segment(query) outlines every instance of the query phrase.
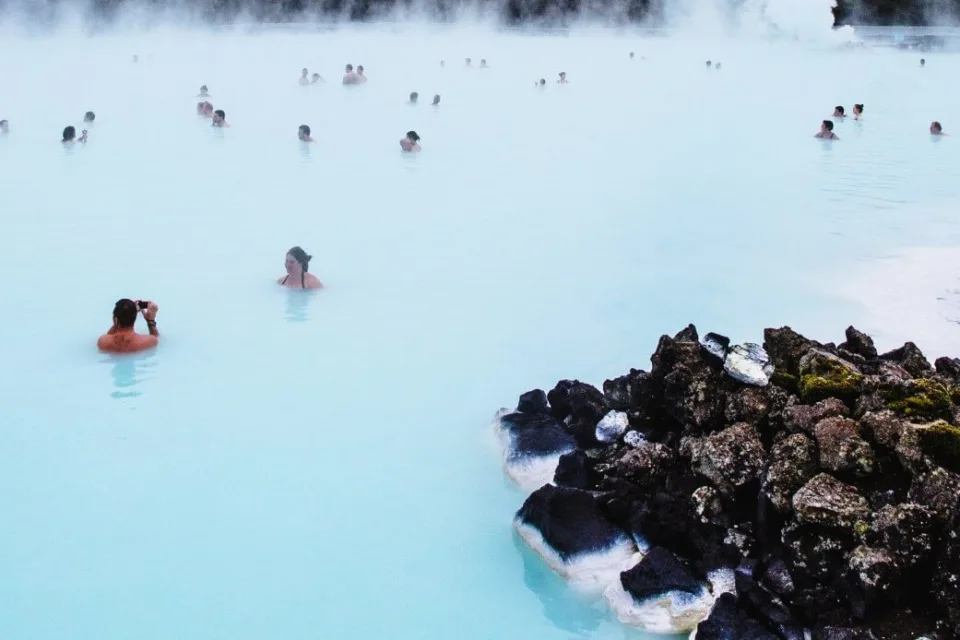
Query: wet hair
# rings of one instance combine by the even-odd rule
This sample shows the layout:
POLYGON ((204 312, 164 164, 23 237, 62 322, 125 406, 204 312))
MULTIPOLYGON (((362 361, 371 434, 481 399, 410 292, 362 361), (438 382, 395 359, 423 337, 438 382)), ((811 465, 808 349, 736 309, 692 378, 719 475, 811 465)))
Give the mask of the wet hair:
POLYGON ((360 73, 362 73, 364 69, 363 65, 358 65, 357 67, 357 71, 360 73))
POLYGON ((629 57, 633 58, 635 55, 635 53, 631 51, 629 54, 629 57))
POLYGON ((302 72, 303 75, 307 75, 308 73, 308 69, 303 67, 302 72))
POLYGON ((349 71, 353 71, 353 65, 351 64, 347 64, 345 67, 346 71, 351 72, 349 71))
POLYGON ((468 64, 470 64, 472 62, 471 58, 467 57, 469 58, 465 58, 465 62, 468 64))
POLYGON ((938 121, 934 121, 931 123, 931 127, 935 129, 936 131, 941 132, 942 130, 942 126, 940 122, 938 121))
POLYGON ((707 60, 705 64, 709 67, 712 66, 712 62, 711 60, 707 60))
POLYGON ((413 102, 417 100, 419 96, 418 92, 411 92, 409 98, 411 102, 413 102))
POLYGON ((419 142, 420 138, 420 136, 414 131, 412 130, 407 132, 406 136, 411 140, 415 142, 419 142))
POLYGON ((843 106, 838 104, 835 108, 835 112, 837 112, 841 115, 845 115, 845 110, 843 106))
POLYGON ((482 59, 480 60, 481 64, 486 64, 486 59, 482 59))
POLYGON ((823 123, 827 130, 832 132, 834 128, 834 123, 830 120, 824 120, 823 123))
POLYGON ((64 128, 62 136, 63 141, 67 141, 75 139, 76 135, 76 129, 72 126, 68 126, 64 128))
POLYGON ((85 121, 83 122, 92 122, 95 120, 95 116, 94 112, 90 111, 87 111, 84 116, 83 120, 85 121))
POLYGON ((433 104, 438 104, 440 101, 440 96, 441 95, 437 94, 433 97, 433 104))
POLYGON ((139 309, 137 303, 129 299, 121 299, 116 302, 113 313, 113 317, 117 320, 117 325, 121 328, 132 328, 136 321, 139 309))
POLYGON ((223 120, 225 120, 225 112, 222 110, 216 110, 215 109, 214 114, 218 116, 223 120))
POLYGON ((923 58, 920 59, 920 64, 923 65, 925 65, 925 59, 923 58))
POLYGON ((541 86, 546 84, 546 80, 543 78, 541 78, 539 82, 539 86, 540 84, 541 86))
POLYGON ((855 110, 861 113, 863 112, 864 106, 863 104, 855 104, 854 106, 855 110))
POLYGON ((9 120, 3 119, 1 120, 0 121, 0 127, 2 127, 9 124, 8 121, 9 120))
POLYGON ((561 71, 558 75, 561 77, 566 76, 566 72, 561 71))
POLYGON ((302 288, 305 288, 305 275, 308 271, 309 263, 312 258, 312 256, 308 254, 300 246, 295 246, 287 252, 287 255, 291 256, 298 262, 302 269, 301 278, 301 284, 302 288))
POLYGON ((311 130, 309 126, 305 124, 301 125, 300 126, 298 132, 299 133, 303 134, 304 136, 309 137, 311 133, 311 130))
POLYGON ((208 89, 207 85, 201 85, 200 90, 202 92, 208 91, 208 89))

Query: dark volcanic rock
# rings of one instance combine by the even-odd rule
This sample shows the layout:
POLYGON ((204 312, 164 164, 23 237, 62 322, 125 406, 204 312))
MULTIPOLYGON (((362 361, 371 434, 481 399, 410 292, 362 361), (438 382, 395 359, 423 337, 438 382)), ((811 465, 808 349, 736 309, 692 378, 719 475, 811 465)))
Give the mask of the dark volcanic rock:
POLYGON ((769 464, 764 474, 763 491, 777 510, 783 512, 792 510, 793 494, 817 473, 817 455, 815 443, 805 435, 797 433, 789 436, 775 443, 771 451, 769 464))
POLYGON ((588 492, 575 489, 545 485, 531 494, 516 515, 517 520, 536 529, 543 537, 547 544, 565 561, 582 554, 607 550, 627 538, 626 533, 607 519, 603 514, 595 498, 588 492))
POLYGON ((603 394, 610 409, 626 410, 632 407, 645 408, 650 395, 649 380, 650 376, 646 371, 631 369, 629 374, 613 379, 605 381, 603 385, 603 394))
POLYGON ((854 354, 859 355, 868 360, 872 360, 879 357, 872 338, 851 326, 845 330, 846 341, 840 344, 839 348, 854 354))
POLYGON ((938 529, 934 513, 925 507, 915 503, 902 503, 897 505, 887 505, 880 509, 875 515, 869 531, 866 536, 868 541, 873 545, 888 550, 901 569, 909 569, 931 556, 934 541, 938 529))
POLYGON ((527 392, 521 395, 518 402, 517 411, 528 413, 547 413, 548 410, 547 397, 544 391, 540 389, 536 389, 527 392))
POLYGON ((692 467, 695 471, 708 479, 724 494, 731 495, 740 487, 758 478, 765 462, 765 453, 763 445, 755 429, 746 423, 738 423, 722 431, 706 437, 693 450, 692 467))
POLYGON ((805 484, 793 497, 793 506, 799 522, 830 527, 836 529, 852 530, 854 526, 865 521, 869 515, 869 505, 853 486, 841 482, 828 474, 821 473, 805 484))
POLYGON ((697 579, 688 565, 671 552, 661 547, 652 547, 637 565, 621 574, 621 582, 624 589, 638 602, 671 591, 680 591, 696 595, 704 588, 704 581, 697 579))
POLYGON ((827 418, 845 416, 849 415, 849 409, 843 402, 835 398, 829 398, 811 405, 804 405, 796 404, 786 407, 783 412, 784 427, 791 431, 800 431, 812 435, 816 424, 827 418))
POLYGON ((819 449, 821 467, 828 471, 843 473, 852 473, 862 476, 872 474, 878 464, 868 443, 860 437, 857 423, 849 419, 836 417, 823 419, 815 426, 814 433, 819 449))
POLYGON ((554 481, 556 485, 580 489, 590 489, 595 483, 594 462, 581 450, 577 449, 560 457, 555 473, 554 481))
MULTIPOLYGON (((701 594, 714 570, 735 571, 736 592, 720 594, 708 618, 699 623, 697 640, 801 640, 806 633, 819 640, 949 640, 960 635, 960 359, 940 358, 935 371, 913 343, 879 356, 872 338, 850 326, 841 345, 812 341, 786 327, 764 331, 764 347, 734 346, 721 334, 709 334, 701 341, 693 324, 673 336, 660 337, 649 374, 636 369, 604 383, 603 392, 577 381, 561 381, 548 395, 536 389, 521 396, 518 412, 500 417, 501 435, 509 436, 507 471, 533 486, 552 477, 555 483, 534 491, 516 517, 519 536, 542 552, 538 535, 564 559, 608 549, 589 578, 605 586, 613 574, 636 602, 672 591, 701 594), (651 551, 628 571, 617 573, 635 561, 637 548, 651 551)), ((642 620, 650 612, 625 614, 619 585, 610 604, 624 620, 642 620)))
POLYGON ((725 396, 722 390, 721 371, 710 364, 702 355, 699 342, 662 336, 656 351, 651 358, 653 365, 650 378, 662 396, 659 400, 666 416, 685 428, 697 432, 712 430, 722 420, 725 396))
POLYGON ((896 362, 914 376, 923 376, 932 373, 933 369, 929 362, 917 346, 912 342, 907 342, 901 347, 880 356, 880 359, 896 362))

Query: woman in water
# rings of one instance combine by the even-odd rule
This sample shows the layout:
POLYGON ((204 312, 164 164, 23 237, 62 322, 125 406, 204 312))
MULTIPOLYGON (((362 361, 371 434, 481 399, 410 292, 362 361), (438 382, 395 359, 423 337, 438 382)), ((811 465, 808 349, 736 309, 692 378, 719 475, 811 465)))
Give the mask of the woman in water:
POLYGON ((300 141, 305 142, 309 142, 311 143, 315 141, 311 136, 311 130, 309 126, 305 124, 299 126, 298 133, 298 137, 300 141))
POLYGON ((404 152, 417 152, 421 151, 421 146, 419 145, 420 137, 416 132, 411 130, 407 132, 406 136, 400 140, 400 146, 404 152))
POLYGON ((861 104, 855 104, 853 108, 853 112, 854 120, 860 120, 862 116, 864 106, 861 102, 861 104))
POLYGON ((317 277, 308 272, 309 263, 312 257, 305 252, 301 247, 296 246, 287 251, 285 262, 285 267, 287 275, 278 280, 278 284, 288 288, 311 289, 319 289, 324 287, 317 277))
POLYGON ((67 144, 72 144, 76 142, 87 142, 87 129, 82 130, 81 136, 77 139, 75 127, 71 126, 68 126, 64 128, 62 135, 62 143, 67 144))

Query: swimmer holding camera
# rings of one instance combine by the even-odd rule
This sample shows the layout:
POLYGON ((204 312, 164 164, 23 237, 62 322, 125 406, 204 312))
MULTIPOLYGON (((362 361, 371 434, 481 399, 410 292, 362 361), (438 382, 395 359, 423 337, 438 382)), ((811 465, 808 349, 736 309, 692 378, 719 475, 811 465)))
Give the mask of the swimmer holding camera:
POLYGON ((116 303, 113 313, 113 324, 106 334, 101 336, 98 340, 97 345, 100 350, 115 353, 132 353, 155 347, 158 343, 159 337, 156 320, 158 306, 153 301, 122 299, 116 303), (134 327, 137 317, 141 312, 146 322, 149 335, 139 334, 134 331, 134 327))

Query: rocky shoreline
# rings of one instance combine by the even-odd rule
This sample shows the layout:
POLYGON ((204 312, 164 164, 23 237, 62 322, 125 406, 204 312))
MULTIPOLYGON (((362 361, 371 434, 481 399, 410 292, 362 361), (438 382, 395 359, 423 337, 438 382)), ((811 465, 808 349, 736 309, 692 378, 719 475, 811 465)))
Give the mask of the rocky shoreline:
POLYGON ((657 632, 688 632, 698 640, 903 640, 960 638, 960 428, 960 359, 939 358, 933 367, 912 342, 881 356, 869 337, 850 326, 841 345, 816 343, 786 327, 764 331, 764 345, 732 345, 720 334, 699 335, 692 324, 675 336, 661 336, 649 372, 637 370, 604 383, 602 391, 580 381, 561 380, 548 394, 538 389, 523 394, 515 411, 501 410, 495 420, 508 476, 531 492, 513 521, 518 535, 572 586, 602 594, 623 623, 657 632))

